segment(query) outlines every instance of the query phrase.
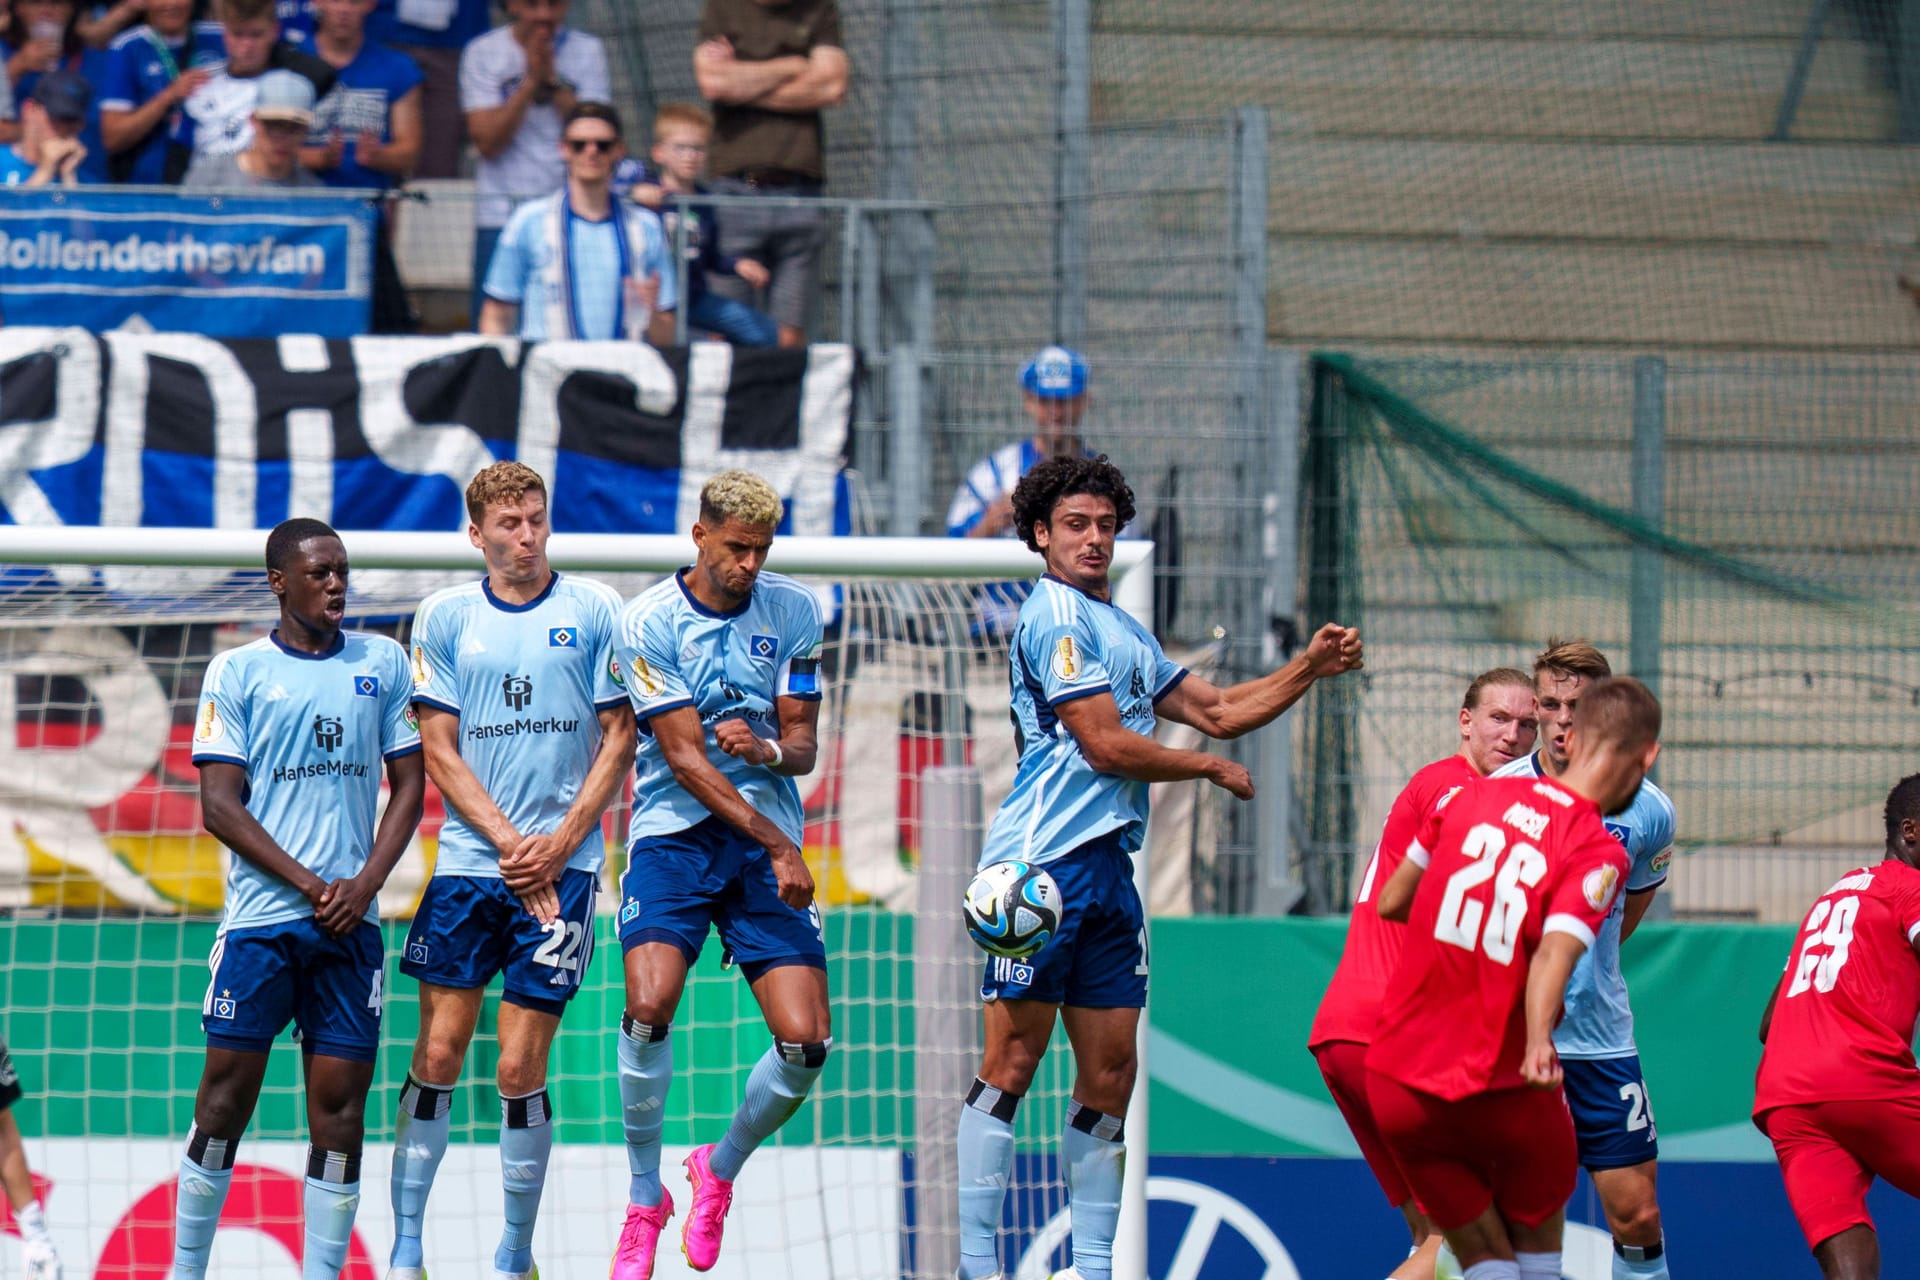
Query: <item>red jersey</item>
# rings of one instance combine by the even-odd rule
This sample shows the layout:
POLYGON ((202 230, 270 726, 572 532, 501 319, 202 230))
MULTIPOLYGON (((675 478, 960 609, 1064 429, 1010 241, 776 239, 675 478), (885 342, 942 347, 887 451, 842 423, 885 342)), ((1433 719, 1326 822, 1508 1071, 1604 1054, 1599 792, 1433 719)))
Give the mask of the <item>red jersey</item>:
POLYGON ((1427 815, 1408 857, 1426 868, 1411 909, 1401 961, 1389 982, 1367 1063, 1370 1070, 1446 1100, 1524 1085, 1520 1070, 1526 1042, 1524 996, 1531 959, 1546 932, 1567 932, 1591 945, 1631 865, 1625 849, 1607 832, 1597 806, 1548 779, 1495 777, 1467 787, 1440 811, 1427 815))
POLYGON ((1334 1040, 1370 1044, 1387 984, 1399 961, 1405 929, 1402 924, 1379 917, 1374 894, 1392 876, 1417 836, 1423 820, 1447 798, 1480 776, 1466 757, 1457 754, 1428 764, 1416 773, 1393 802, 1378 845, 1361 882, 1338 965, 1324 995, 1310 1033, 1309 1049, 1334 1040))
POLYGON ((1890 859, 1844 876, 1815 903, 1801 925, 1774 1010, 1757 1078, 1755 1115, 1783 1105, 1880 1098, 1913 1092, 1920 1083, 1911 1041, 1920 1012, 1920 957, 1913 948, 1920 931, 1920 870, 1890 859))

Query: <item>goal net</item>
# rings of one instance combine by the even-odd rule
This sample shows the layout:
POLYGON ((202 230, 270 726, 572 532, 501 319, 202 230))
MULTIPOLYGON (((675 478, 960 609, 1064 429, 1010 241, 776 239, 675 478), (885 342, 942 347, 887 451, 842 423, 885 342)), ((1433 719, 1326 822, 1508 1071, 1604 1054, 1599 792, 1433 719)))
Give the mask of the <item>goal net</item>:
MULTIPOLYGON (((0 528, 0 912, 0 1025, 26 1092, 16 1110, 68 1276, 165 1280, 171 1260, 173 1181, 205 1050, 199 1021, 228 855, 202 827, 190 743, 202 677, 212 656, 266 633, 277 613, 259 566, 263 532, 0 528)), ((980 631, 980 606, 993 584, 1034 576, 1025 548, 928 540, 784 538, 771 563, 816 587, 828 618, 820 765, 804 784, 806 851, 824 906, 836 1049, 810 1101, 742 1174, 718 1277, 950 1277, 956 1258, 952 1135, 962 1093, 978 1064, 980 953, 966 940, 958 906, 986 822, 1010 784, 1014 758, 1004 649, 980 631)), ((557 1136, 534 1252, 547 1280, 604 1275, 621 1224, 628 1176, 613 1061, 624 990, 613 918, 603 913, 590 974, 566 1015, 550 1061, 557 1136)), ((215 1275, 273 1280, 298 1276, 306 1131, 296 1045, 278 1042, 212 1256, 215 1275)), ((713 942, 702 953, 678 1017, 662 1174, 683 1207, 682 1155, 722 1134, 768 1035, 750 993, 713 942)), ((431 788, 421 828, 380 898, 388 962, 381 1054, 368 1107, 362 1198, 347 1277, 382 1276, 393 1229, 388 1187, 396 1103, 419 1021, 415 985, 396 971, 400 942, 432 867, 444 808, 431 788)), ((425 1237, 428 1272, 440 1278, 488 1275, 501 1224, 494 1000, 489 1001, 452 1105, 454 1142, 431 1193, 425 1237)), ((1066 1201, 1053 1153, 1073 1066, 1061 1036, 1018 1120, 1019 1154, 1001 1249, 1011 1275, 1043 1276, 1066 1265, 1059 1228, 1066 1201)), ((477 556, 459 535, 345 533, 353 577, 348 624, 407 640, 414 607, 431 589, 478 574, 477 556)), ((628 598, 691 555, 684 539, 556 535, 555 566, 606 580, 628 598)), ((1143 543, 1122 549, 1121 598, 1150 589, 1143 543)), ((609 816, 608 891, 623 869, 624 801, 609 816)), ((21 1274, 17 1243, 0 1243, 0 1277, 21 1274)), ((679 1274, 682 1263, 664 1244, 660 1274, 679 1274)))

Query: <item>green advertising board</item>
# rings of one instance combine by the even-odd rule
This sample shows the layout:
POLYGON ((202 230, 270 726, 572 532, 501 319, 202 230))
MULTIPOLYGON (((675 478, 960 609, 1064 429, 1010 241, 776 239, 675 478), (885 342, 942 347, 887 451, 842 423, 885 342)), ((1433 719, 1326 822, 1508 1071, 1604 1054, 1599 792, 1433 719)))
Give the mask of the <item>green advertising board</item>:
MULTIPOLYGON (((1343 945, 1344 921, 1198 918, 1157 921, 1152 938, 1151 1143, 1156 1154, 1338 1155, 1353 1149, 1305 1046, 1309 1023, 1343 945)), ((202 1057, 199 1017, 214 926, 208 921, 16 920, 9 923, 11 964, 0 975, 4 1031, 30 1094, 17 1113, 28 1133, 55 1136, 175 1137, 185 1130, 202 1057)), ((1785 960, 1792 930, 1783 927, 1649 924, 1623 948, 1642 1053, 1660 1127, 1663 1159, 1767 1159, 1767 1146, 1748 1122, 1759 1013, 1785 960)), ((880 911, 841 911, 828 918, 837 1047, 814 1103, 783 1141, 910 1144, 913 1126, 912 920, 880 911)), ((688 1142, 728 1117, 768 1036, 743 980, 721 969, 717 943, 703 954, 676 1025, 677 1075, 665 1141, 688 1142)), ((556 1043, 552 1077, 561 1142, 620 1142, 612 1037, 623 1007, 618 951, 610 921, 602 921, 594 968, 556 1043)), ((491 1005, 455 1104, 456 1131, 470 1140, 492 1140, 496 1118, 491 1005)), ((389 1096, 404 1078, 419 1014, 413 985, 390 966, 379 1087, 389 1096)), ((264 1138, 302 1135, 296 1053, 277 1052, 253 1132, 264 1138)), ((369 1140, 390 1139, 391 1105, 369 1106, 369 1140)), ((1034 1115, 1022 1139, 1049 1139, 1058 1117, 1034 1115)), ((402 934, 389 927, 388 957, 398 954, 402 934)))

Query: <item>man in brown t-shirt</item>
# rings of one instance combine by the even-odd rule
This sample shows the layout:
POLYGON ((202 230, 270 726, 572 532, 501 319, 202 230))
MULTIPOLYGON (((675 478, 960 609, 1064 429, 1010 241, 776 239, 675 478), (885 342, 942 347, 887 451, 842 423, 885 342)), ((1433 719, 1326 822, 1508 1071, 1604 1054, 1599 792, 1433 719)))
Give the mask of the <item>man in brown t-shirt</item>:
MULTIPOLYGON (((844 101, 849 75, 836 0, 705 0, 693 65, 698 86, 713 107, 715 121, 710 147, 712 189, 724 195, 818 196, 825 178, 821 111, 844 101)), ((817 291, 819 251, 825 234, 825 217, 816 209, 716 209, 720 253, 763 262, 771 271, 766 309, 777 322, 781 346, 804 346, 806 321, 817 291)), ((716 278, 713 290, 725 294, 736 282, 716 278)))

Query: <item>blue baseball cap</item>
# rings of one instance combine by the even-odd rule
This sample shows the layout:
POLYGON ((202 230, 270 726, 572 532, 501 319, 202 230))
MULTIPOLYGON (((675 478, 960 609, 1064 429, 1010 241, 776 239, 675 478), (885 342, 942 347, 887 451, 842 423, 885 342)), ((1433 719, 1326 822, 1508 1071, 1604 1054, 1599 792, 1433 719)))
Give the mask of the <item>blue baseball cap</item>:
POLYGON ((1042 399, 1068 399, 1085 394, 1089 375, 1088 362, 1077 352, 1061 345, 1048 345, 1023 367, 1020 377, 1021 386, 1028 392, 1042 399))
POLYGON ((39 104, 51 119, 71 123, 86 120, 92 97, 91 85, 81 75, 67 71, 57 70, 42 75, 29 96, 29 100, 39 104))

